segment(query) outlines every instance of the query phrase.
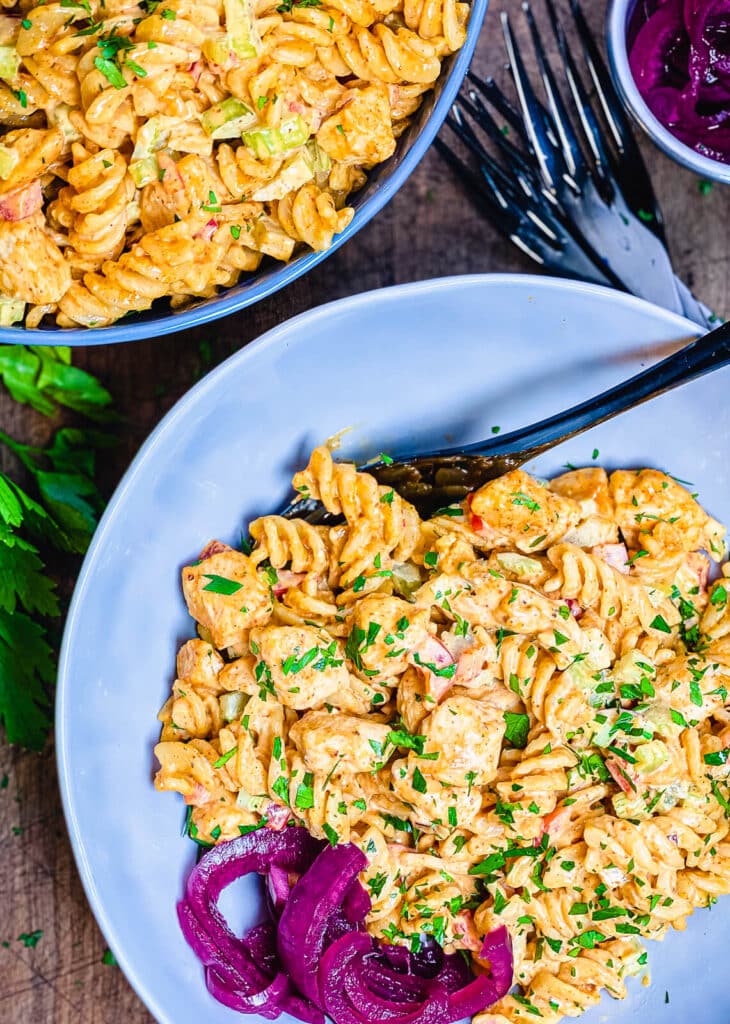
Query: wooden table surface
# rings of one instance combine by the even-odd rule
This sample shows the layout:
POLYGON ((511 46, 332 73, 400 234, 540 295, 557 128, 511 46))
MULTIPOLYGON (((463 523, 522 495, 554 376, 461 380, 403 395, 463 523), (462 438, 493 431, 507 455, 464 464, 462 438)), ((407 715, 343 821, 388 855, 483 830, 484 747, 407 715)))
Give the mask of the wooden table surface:
MULTIPOLYGON (((496 234, 481 218, 434 151, 430 152, 390 205, 357 236, 307 276, 266 301, 225 320, 187 332, 126 346, 92 348, 78 352, 76 362, 99 376, 110 389, 125 420, 117 449, 109 454, 101 470, 102 484, 108 494, 155 423, 208 367, 283 320, 326 301, 362 291, 425 278, 473 272, 504 271, 533 272, 535 267, 496 234)), ((118 969, 103 962, 106 945, 87 904, 73 859, 60 806, 52 742, 41 756, 10 749, 0 737, 0 1021, 9 1024, 31 1021, 41 1024, 151 1024, 152 1018, 118 969), (19 935, 43 931, 35 947, 26 947, 19 935)), ((730 314, 730 189, 717 186, 705 195, 692 175, 680 169, 647 143, 643 147, 666 218, 677 272, 719 313, 730 314)), ((4 392, 0 394, 0 425, 19 440, 45 441, 53 425, 11 401, 4 392)), ((504 59, 495 2, 486 20, 475 64, 479 72, 501 67, 504 59)), ((603 3, 590 1, 591 16, 599 27, 603 3)), ((518 24, 518 0, 505 0, 518 24)))

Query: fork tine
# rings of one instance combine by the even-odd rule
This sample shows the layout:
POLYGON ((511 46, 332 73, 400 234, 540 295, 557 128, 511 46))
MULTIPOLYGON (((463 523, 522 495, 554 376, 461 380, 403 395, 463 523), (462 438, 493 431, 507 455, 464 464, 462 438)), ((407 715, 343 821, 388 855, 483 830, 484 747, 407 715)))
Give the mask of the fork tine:
MULTIPOLYGON (((534 195, 533 190, 524 186, 519 175, 515 174, 517 181, 512 180, 507 172, 484 147, 469 123, 464 120, 460 106, 455 103, 445 122, 457 136, 476 157, 480 165, 480 171, 485 178, 501 205, 506 206, 512 203, 515 207, 515 215, 519 216, 527 198, 534 195)), ((462 97, 461 102, 466 103, 462 97)))
POLYGON ((482 102, 479 96, 472 89, 466 96, 462 95, 458 98, 463 107, 480 127, 502 152, 510 165, 518 167, 526 175, 532 179, 536 178, 533 166, 528 163, 523 154, 501 131, 491 114, 482 102))
MULTIPOLYGON (((532 259, 542 265, 556 264, 562 254, 561 238, 540 216, 525 208, 525 196, 515 196, 513 187, 507 182, 508 187, 505 191, 502 186, 505 182, 504 173, 498 164, 489 158, 480 164, 481 177, 470 168, 448 144, 438 137, 435 141, 437 149, 466 184, 477 201, 486 207, 490 220, 500 233, 516 245, 532 259)), ((448 124, 455 130, 452 122, 448 124)))
POLYGON ((470 70, 467 74, 467 78, 504 119, 513 130, 523 139, 527 141, 524 128, 524 123, 519 111, 512 105, 506 96, 491 76, 486 79, 481 79, 477 74, 470 70))
POLYGON ((555 190, 563 168, 558 165, 558 155, 562 163, 562 155, 550 138, 549 128, 554 130, 549 114, 537 99, 516 43, 509 18, 506 12, 502 12, 501 21, 510 67, 519 99, 526 131, 543 180, 550 189, 555 190))
POLYGON ((579 170, 584 174, 588 172, 588 167, 562 97, 558 89, 555 77, 547 59, 541 35, 529 4, 526 2, 522 5, 531 35, 539 70, 548 100, 548 106, 557 130, 564 159, 574 190, 578 190, 576 179, 579 170))
POLYGON ((659 205, 643 158, 634 136, 612 79, 585 18, 579 0, 571 0, 571 10, 586 62, 602 109, 620 157, 613 169, 627 202, 638 217, 642 211, 646 214, 642 218, 662 242, 666 243, 663 214, 659 205))
POLYGON ((550 22, 561 56, 568 85, 578 116, 583 136, 593 158, 597 186, 608 204, 612 201, 615 187, 612 177, 610 155, 605 143, 601 129, 591 105, 588 93, 568 45, 564 30, 560 22, 553 0, 545 0, 550 22))
MULTIPOLYGON (((562 276, 568 276, 625 289, 575 229, 558 207, 552 207, 543 193, 537 196, 515 195, 513 185, 503 191, 504 173, 501 167, 486 154, 487 160, 480 163, 481 177, 441 138, 437 136, 435 143, 437 150, 465 184, 474 200, 483 207, 489 220, 498 231, 537 264, 562 276)), ((450 114, 446 122, 453 131, 456 118, 450 114)))

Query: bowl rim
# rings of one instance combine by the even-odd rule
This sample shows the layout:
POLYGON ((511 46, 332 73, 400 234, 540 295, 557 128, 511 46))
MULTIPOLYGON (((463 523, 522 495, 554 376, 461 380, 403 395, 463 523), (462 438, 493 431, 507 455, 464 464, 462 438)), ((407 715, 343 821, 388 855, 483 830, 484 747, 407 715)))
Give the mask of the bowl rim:
POLYGON ((609 0, 606 21, 606 32, 608 55, 613 78, 624 104, 634 119, 658 147, 674 160, 702 177, 730 184, 730 163, 726 164, 697 153, 671 133, 655 116, 641 95, 630 68, 627 44, 627 22, 637 0, 609 0))
POLYGON ((169 312, 157 319, 126 323, 119 321, 107 327, 95 328, 48 328, 0 327, 0 344, 33 344, 56 346, 84 347, 152 338, 196 327, 235 313, 275 293, 319 264, 358 232, 393 198, 410 176, 429 148, 445 119, 469 68, 490 0, 471 0, 466 40, 454 57, 453 63, 443 82, 443 86, 428 117, 408 150, 392 171, 376 182, 372 194, 358 207, 350 224, 336 236, 329 248, 300 256, 250 282, 250 287, 235 285, 222 294, 200 305, 169 312))

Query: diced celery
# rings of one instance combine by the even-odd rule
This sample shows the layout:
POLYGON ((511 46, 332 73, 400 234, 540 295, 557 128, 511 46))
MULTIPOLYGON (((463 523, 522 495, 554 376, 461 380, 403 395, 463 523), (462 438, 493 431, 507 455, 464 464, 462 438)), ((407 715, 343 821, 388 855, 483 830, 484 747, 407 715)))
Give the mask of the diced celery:
POLYGON ((49 124, 62 130, 66 143, 82 141, 82 134, 76 130, 72 124, 69 116, 72 109, 68 104, 62 103, 55 106, 49 106, 46 113, 49 124))
POLYGON ((221 66, 226 65, 231 52, 231 48, 228 35, 224 33, 217 33, 216 35, 207 37, 204 41, 202 47, 203 55, 212 63, 221 66))
POLYGON ((136 135, 135 146, 131 158, 136 161, 142 160, 150 156, 155 152, 165 147, 170 138, 169 121, 165 124, 160 115, 155 115, 142 124, 136 135))
POLYGON ((0 78, 6 81, 13 81, 17 76, 20 65, 20 58, 14 46, 10 45, 0 45, 0 78))
POLYGON ((241 137, 244 144, 258 159, 265 159, 304 144, 309 137, 308 129, 301 116, 297 116, 281 123, 280 128, 260 128, 244 132, 241 137))
POLYGON ((0 326, 4 327, 8 327, 22 320, 25 312, 25 302, 9 298, 0 297, 0 326))
POLYGON ((7 179, 11 174, 18 162, 19 158, 17 152, 10 148, 0 145, 0 178, 7 179))
POLYGON ((602 722, 594 722, 597 728, 591 739, 591 743, 595 746, 603 748, 613 744, 613 737, 612 730, 617 718, 617 712, 607 709, 601 713, 601 717, 605 720, 602 722))
POLYGON ((238 807, 255 812, 259 812, 270 802, 270 798, 265 795, 251 795, 242 789, 237 793, 236 803, 238 807))
MULTIPOLYGON (((603 632, 595 627, 587 627, 582 630, 587 649, 584 663, 593 675, 598 670, 610 668, 613 658, 613 653, 603 632)), ((594 680, 594 686, 602 680, 594 680)))
POLYGON ((618 687, 625 684, 639 687, 642 678, 652 678, 654 673, 654 667, 648 659, 640 651, 632 650, 627 653, 615 664, 612 675, 618 687), (645 668, 648 664, 649 669, 645 668))
POLYGON ((312 179, 314 175, 313 167, 308 155, 305 151, 295 155, 273 179, 255 190, 252 194, 252 199, 261 202, 270 201, 282 198, 290 192, 297 190, 312 179))
POLYGON ((637 795, 628 795, 621 792, 612 797, 613 806, 615 813, 619 818, 628 819, 645 819, 650 816, 643 799, 637 795))
POLYGON ((496 555, 496 559, 501 568, 513 575, 518 576, 530 576, 539 575, 543 570, 542 564, 538 561, 518 553, 506 552, 501 552, 496 555))
POLYGON ((400 596, 408 600, 412 600, 414 592, 421 586, 423 581, 417 567, 411 563, 394 563, 392 567, 393 574, 392 579, 394 590, 400 596))
POLYGON ((308 141, 310 134, 309 130, 304 120, 300 115, 296 115, 295 117, 281 122, 279 129, 283 142, 283 148, 288 150, 304 144, 308 141))
POLYGON ((640 714, 643 720, 655 734, 665 738, 677 738, 682 731, 684 725, 673 720, 670 706, 660 701, 654 701, 640 714))
POLYGON ((129 172, 137 188, 142 188, 149 184, 159 180, 159 165, 156 156, 153 155, 139 160, 133 161, 129 164, 129 172))
POLYGON ((622 941, 632 948, 632 954, 628 957, 624 951, 621 956, 622 972, 622 976, 630 976, 635 977, 647 971, 644 948, 641 942, 634 937, 625 937, 622 941))
POLYGON ((654 740, 640 745, 634 750, 637 770, 643 774, 650 774, 668 761, 669 755, 666 745, 662 740, 654 740))
POLYGON ((307 144, 307 150, 315 176, 328 175, 331 169, 331 159, 327 153, 320 147, 313 138, 307 144))
POLYGON ((210 108, 201 115, 201 124, 206 133, 215 140, 236 138, 240 138, 242 132, 256 123, 257 118, 253 110, 241 101, 232 96, 210 107, 210 108))
POLYGON ((241 716, 249 699, 247 694, 237 691, 222 694, 219 699, 219 703, 222 715, 225 721, 233 721, 241 716))
POLYGON ((254 57, 261 51, 261 41, 256 24, 254 5, 252 0, 224 0, 224 6, 226 25, 226 30, 230 49, 238 56, 245 59, 254 57))

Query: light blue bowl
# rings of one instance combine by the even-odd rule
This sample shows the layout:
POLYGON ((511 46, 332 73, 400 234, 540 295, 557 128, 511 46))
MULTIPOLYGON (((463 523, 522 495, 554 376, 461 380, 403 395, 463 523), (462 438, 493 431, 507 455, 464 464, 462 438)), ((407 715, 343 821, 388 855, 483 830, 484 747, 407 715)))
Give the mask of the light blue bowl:
MULTIPOLYGON (((174 908, 195 858, 195 846, 180 836, 185 807, 179 795, 154 790, 152 748, 160 732, 156 713, 170 693, 177 647, 195 633, 180 589, 180 568, 213 537, 235 544, 252 516, 278 509, 288 497, 292 472, 305 464, 310 448, 344 429, 340 458, 464 444, 527 424, 609 388, 686 343, 698 328, 687 320, 633 297, 590 285, 521 275, 482 275, 423 282, 358 295, 310 311, 274 328, 214 370, 181 399, 144 445, 109 503, 79 576, 65 631, 57 691, 56 745, 63 806, 80 875, 99 925, 129 980, 160 1024, 266 1024, 260 1017, 240 1017, 208 996, 200 964, 182 937, 174 908)), ((562 445, 527 466, 540 476, 558 475, 566 463, 615 467, 657 466, 691 482, 709 513, 726 522, 730 509, 728 366, 663 396, 562 445)), ((579 1024, 728 1024, 730 1015, 727 957, 729 895, 710 912, 697 911, 684 934, 672 931, 663 943, 648 943, 653 986, 647 989, 631 978, 626 1003, 605 997, 579 1024)), ((223 908, 238 935, 261 909, 260 887, 250 876, 225 894, 223 908)), ((121 1019, 121 1004, 106 1007, 109 1021, 121 1019)))
POLYGON ((428 94, 409 128, 399 140, 394 156, 369 174, 367 184, 353 197, 354 217, 348 227, 337 236, 329 249, 301 255, 283 265, 273 265, 263 273, 256 273, 214 298, 199 301, 178 311, 153 309, 104 328, 62 328, 29 329, 22 327, 0 327, 0 343, 87 346, 129 341, 172 333, 215 320, 247 307, 276 292, 301 276, 325 259, 368 223, 394 196, 417 166, 439 130, 454 100, 469 67, 490 0, 472 0, 467 38, 462 49, 444 62, 444 70, 432 93, 428 94))

